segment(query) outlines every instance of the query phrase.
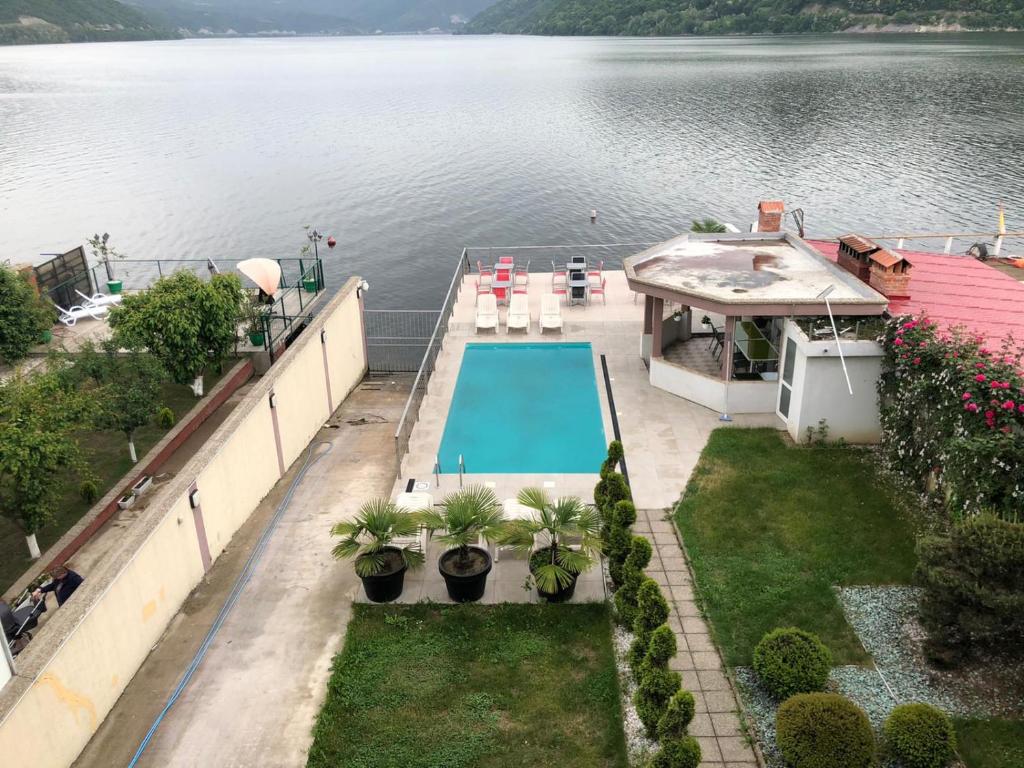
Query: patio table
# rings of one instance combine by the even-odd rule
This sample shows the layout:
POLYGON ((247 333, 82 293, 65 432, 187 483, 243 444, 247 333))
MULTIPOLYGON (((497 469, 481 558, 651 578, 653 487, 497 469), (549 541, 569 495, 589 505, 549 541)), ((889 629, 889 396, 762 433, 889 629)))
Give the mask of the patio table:
POLYGON ((747 362, 748 366, 748 372, 753 372, 756 364, 761 363, 775 362, 779 359, 777 350, 752 321, 741 321, 736 323, 734 333, 734 347, 747 362))
POLYGON ((568 300, 571 305, 580 303, 584 304, 588 303, 590 287, 585 264, 576 262, 567 264, 567 274, 568 300))

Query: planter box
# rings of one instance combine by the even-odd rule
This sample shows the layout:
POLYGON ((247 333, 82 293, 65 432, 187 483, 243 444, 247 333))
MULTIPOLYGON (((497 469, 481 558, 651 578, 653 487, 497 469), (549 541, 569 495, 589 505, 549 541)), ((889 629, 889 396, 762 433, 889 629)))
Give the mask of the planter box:
POLYGON ((119 498, 117 504, 120 509, 125 510, 131 507, 135 502, 136 498, 134 494, 130 492, 119 498))
POLYGON ((109 294, 120 294, 122 291, 123 283, 119 280, 107 280, 107 287, 109 294))
POLYGON ((148 475, 144 475, 134 486, 133 484, 131 491, 135 496, 140 496, 148 490, 152 484, 152 476, 148 475))

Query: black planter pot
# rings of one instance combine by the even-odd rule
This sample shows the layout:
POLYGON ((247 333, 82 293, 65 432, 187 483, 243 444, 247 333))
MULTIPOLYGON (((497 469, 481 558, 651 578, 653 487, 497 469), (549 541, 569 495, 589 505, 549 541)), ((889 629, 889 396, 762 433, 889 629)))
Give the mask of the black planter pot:
MULTIPOLYGON (((390 602, 398 598, 402 593, 404 586, 404 577, 408 567, 403 558, 401 567, 394 571, 365 577, 361 577, 365 594, 370 601, 378 603, 390 602)), ((386 547, 381 551, 397 553, 401 559, 401 550, 391 547, 386 547)))
POLYGON ((438 561, 438 569, 445 581, 449 597, 456 602, 473 602, 481 599, 485 591, 487 578, 493 566, 492 558, 487 551, 479 547, 471 546, 469 549, 483 556, 486 561, 486 566, 476 573, 463 575, 449 572, 445 570, 444 566, 448 557, 458 550, 447 550, 438 561))
MULTIPOLYGON (((573 596, 578 578, 579 574, 571 574, 571 583, 563 588, 561 586, 553 592, 548 592, 537 586, 538 596, 550 603, 559 603, 567 601, 573 596)), ((531 575, 534 570, 534 558, 531 556, 530 567, 531 575)), ((533 553, 535 557, 539 552, 550 552, 549 548, 544 548, 533 553)))

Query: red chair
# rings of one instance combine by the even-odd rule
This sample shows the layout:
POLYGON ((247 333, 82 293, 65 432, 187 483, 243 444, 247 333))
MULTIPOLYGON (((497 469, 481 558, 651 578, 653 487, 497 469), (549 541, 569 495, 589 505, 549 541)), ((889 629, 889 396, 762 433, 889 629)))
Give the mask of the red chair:
POLYGON ((563 284, 559 285, 553 286, 552 291, 553 294, 559 297, 565 297, 567 304, 569 295, 567 285, 563 284))
POLYGON ((493 272, 491 266, 484 266, 480 260, 478 260, 477 264, 479 276, 478 283, 482 282, 485 278, 488 282, 493 276, 493 272))
POLYGON ((525 266, 516 266, 514 272, 514 281, 517 285, 522 277, 522 284, 527 285, 529 281, 529 269, 530 261, 528 260, 525 266))
POLYGON ((606 295, 605 291, 606 287, 606 279, 602 278, 601 279, 599 284, 591 284, 589 287, 589 291, 591 298, 596 294, 601 296, 603 301, 606 305, 606 295))
POLYGON ((601 278, 603 270, 604 261, 600 260, 597 265, 596 269, 592 268, 587 270, 587 274, 588 278, 593 277, 601 278))
POLYGON ((564 265, 560 267, 556 265, 554 261, 552 261, 552 286, 554 287, 559 281, 564 284, 567 279, 567 271, 564 265))

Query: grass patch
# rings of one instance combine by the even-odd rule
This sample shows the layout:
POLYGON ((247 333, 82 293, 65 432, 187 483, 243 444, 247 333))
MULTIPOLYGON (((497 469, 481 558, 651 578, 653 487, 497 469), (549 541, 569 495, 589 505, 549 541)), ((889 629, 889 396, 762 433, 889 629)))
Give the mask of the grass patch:
MULTIPOLYGON (((79 441, 91 470, 96 478, 99 499, 132 468, 127 441, 121 432, 89 431, 81 434, 79 441)), ((63 485, 54 521, 36 535, 40 548, 44 553, 92 507, 81 498, 79 490, 80 480, 70 475, 63 485)), ((18 579, 32 564, 22 530, 8 518, 0 517, 0 592, 4 591, 18 579)), ((167 383, 162 388, 162 404, 172 409, 178 422, 184 418, 192 408, 203 401, 194 396, 188 386, 167 383)), ((135 431, 136 454, 141 458, 169 431, 156 426, 155 421, 135 431)), ((204 392, 209 393, 234 363, 230 360, 225 362, 222 373, 210 372, 204 376, 204 392)))
POLYGON ((778 626, 795 626, 816 633, 832 651, 835 664, 863 664, 871 661, 843 614, 832 585, 909 584, 915 562, 913 525, 892 503, 892 489, 876 474, 872 453, 858 449, 788 447, 774 429, 719 429, 712 434, 675 515, 696 573, 697 589, 729 666, 750 665, 754 647, 765 633, 778 626))
POLYGON ((968 768, 1019 768, 1024 765, 1024 721, 1001 720, 997 719, 979 720, 956 719, 955 724, 958 750, 968 768))
POLYGON ((625 767, 627 763, 608 605, 546 605, 525 604, 445 606, 421 605, 381 607, 355 603, 343 651, 335 657, 326 702, 318 717, 308 761, 310 768, 442 768, 557 765, 561 768, 625 767))

